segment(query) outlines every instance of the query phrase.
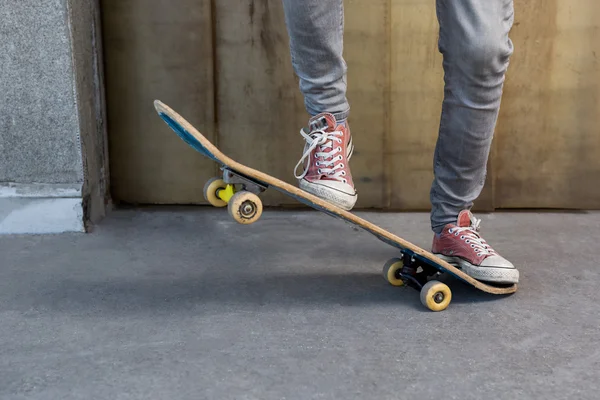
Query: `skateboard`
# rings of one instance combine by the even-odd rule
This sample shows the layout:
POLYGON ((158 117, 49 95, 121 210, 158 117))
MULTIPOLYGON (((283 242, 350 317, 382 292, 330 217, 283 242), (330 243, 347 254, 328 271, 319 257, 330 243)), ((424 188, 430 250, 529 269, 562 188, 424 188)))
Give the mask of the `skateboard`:
POLYGON ((506 295, 516 292, 517 284, 504 285, 492 284, 476 280, 455 267, 427 251, 348 211, 342 209, 294 186, 269 175, 241 164, 225 155, 186 120, 165 104, 157 100, 153 103, 157 113, 176 134, 191 147, 220 165, 222 176, 210 179, 204 187, 204 197, 214 207, 227 207, 231 217, 240 224, 250 224, 256 222, 262 214, 263 208, 259 194, 270 188, 283 193, 300 202, 326 214, 354 225, 370 233, 380 240, 398 250, 400 254, 386 262, 383 268, 384 279, 393 286, 409 286, 419 291, 421 303, 431 311, 441 311, 446 309, 451 302, 452 294, 448 285, 435 279, 445 273, 484 292, 497 295, 506 295))

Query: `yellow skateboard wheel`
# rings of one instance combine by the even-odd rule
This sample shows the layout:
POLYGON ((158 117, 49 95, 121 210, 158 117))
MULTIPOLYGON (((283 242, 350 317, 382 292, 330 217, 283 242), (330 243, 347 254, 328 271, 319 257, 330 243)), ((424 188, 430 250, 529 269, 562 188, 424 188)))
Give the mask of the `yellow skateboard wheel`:
POLYGON ((250 192, 242 191, 234 194, 231 198, 228 204, 228 211, 235 221, 241 224, 250 224, 257 221, 262 214, 263 207, 260 198, 256 195, 250 192))
POLYGON ((451 301, 452 295, 449 287, 445 284, 435 280, 432 280, 424 285, 420 292, 420 299, 422 304, 432 311, 441 311, 447 308, 451 301))
POLYGON ((398 275, 400 271, 403 267, 403 261, 399 258, 393 258, 387 261, 383 267, 383 276, 386 281, 390 284, 394 286, 403 286, 404 282, 398 275))
POLYGON ((219 197, 218 192, 227 189, 227 185, 222 179, 218 178, 213 178, 206 182, 203 191, 204 197, 212 206, 217 207, 223 207, 227 206, 227 202, 219 197))

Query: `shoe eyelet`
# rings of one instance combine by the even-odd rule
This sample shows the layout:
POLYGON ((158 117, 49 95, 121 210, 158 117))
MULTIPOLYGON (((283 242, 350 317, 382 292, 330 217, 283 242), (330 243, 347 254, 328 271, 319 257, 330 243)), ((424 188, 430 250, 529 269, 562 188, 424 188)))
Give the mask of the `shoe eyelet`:
POLYGON ((320 168, 316 171, 320 174, 322 173, 322 170, 320 168))
POLYGON ((346 172, 344 171, 342 171, 341 175, 344 176, 346 175, 346 172))
POLYGON ((320 162, 318 160, 315 164, 316 166, 320 166, 320 162))
POLYGON ((318 159, 318 156, 315 152, 314 157, 316 159, 318 159))
POLYGON ((342 183, 347 183, 347 180, 345 179, 341 180, 344 182, 342 183))
POLYGON ((448 233, 452 234, 453 233, 453 229, 452 228, 448 230, 448 233))

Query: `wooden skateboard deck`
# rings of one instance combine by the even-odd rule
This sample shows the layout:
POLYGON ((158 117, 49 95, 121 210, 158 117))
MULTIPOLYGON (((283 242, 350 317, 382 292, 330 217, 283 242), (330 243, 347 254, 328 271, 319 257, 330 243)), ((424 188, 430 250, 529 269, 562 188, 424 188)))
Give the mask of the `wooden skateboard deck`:
POLYGON ((154 104, 159 115, 178 136, 194 149, 219 164, 224 172, 223 180, 210 180, 205 188, 205 195, 211 204, 221 206, 227 205, 233 218, 240 223, 252 223, 262 214, 262 204, 257 194, 269 188, 277 190, 317 210, 355 225, 370 233, 382 241, 399 250, 402 256, 390 260, 384 268, 384 275, 390 284, 398 286, 408 285, 420 290, 422 304, 434 311, 441 311, 447 307, 452 295, 446 284, 428 279, 432 274, 446 273, 484 292, 499 295, 504 295, 516 292, 517 284, 501 285, 485 283, 474 279, 457 268, 423 249, 353 214, 283 181, 264 173, 241 164, 225 155, 179 114, 163 103, 157 100, 154 104), (239 184, 245 189, 234 194, 234 184, 239 184))

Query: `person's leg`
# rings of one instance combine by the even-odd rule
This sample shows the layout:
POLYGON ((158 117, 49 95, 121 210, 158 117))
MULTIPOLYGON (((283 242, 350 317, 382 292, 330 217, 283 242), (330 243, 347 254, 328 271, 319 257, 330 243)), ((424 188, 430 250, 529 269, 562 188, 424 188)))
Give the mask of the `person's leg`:
POLYGON ((289 34, 292 65, 300 81, 300 89, 303 94, 307 111, 312 117, 324 112, 333 113, 337 120, 345 120, 350 108, 346 96, 346 79, 347 67, 343 57, 343 45, 344 11, 343 0, 283 0, 286 25, 289 34))
POLYGON ((310 116, 309 127, 300 131, 306 142, 303 155, 296 167, 295 174, 299 181, 300 188, 347 210, 353 207, 357 198, 348 162, 352 154, 353 147, 349 127, 346 120, 350 109, 346 94, 346 77, 347 67, 343 57, 343 41, 344 15, 343 0, 283 0, 286 23, 290 39, 290 46, 293 69, 299 78, 301 91, 304 97, 306 109, 310 116), (303 171, 298 174, 297 169, 304 162, 303 171))
POLYGON ((435 177, 431 191, 432 214, 431 221, 433 230, 439 233, 446 224, 454 221, 461 210, 471 208, 475 199, 480 195, 486 176, 486 166, 500 105, 504 78, 513 49, 509 34, 513 20, 513 0, 463 0, 457 1, 437 0, 437 14, 440 27, 439 36, 439 49, 443 56, 443 65, 445 76, 445 89, 439 133, 434 158, 434 169, 435 177))
POLYGON ((445 87, 439 133, 434 156, 434 180, 431 190, 431 226, 435 233, 434 252, 445 254, 456 263, 470 270, 475 277, 491 280, 512 282, 518 280, 518 273, 512 264, 495 253, 479 235, 475 229, 476 221, 469 211, 482 190, 486 176, 486 167, 501 101, 503 85, 513 47, 509 34, 513 21, 514 12, 512 0, 463 0, 457 1, 437 0, 437 14, 440 27, 439 49, 443 56, 445 87), (481 266, 491 267, 482 271, 481 266))

